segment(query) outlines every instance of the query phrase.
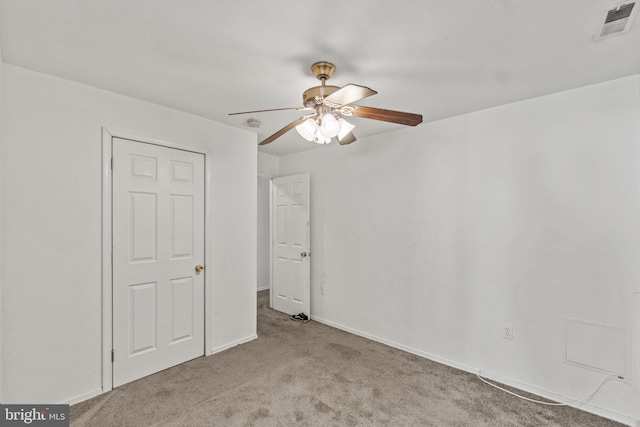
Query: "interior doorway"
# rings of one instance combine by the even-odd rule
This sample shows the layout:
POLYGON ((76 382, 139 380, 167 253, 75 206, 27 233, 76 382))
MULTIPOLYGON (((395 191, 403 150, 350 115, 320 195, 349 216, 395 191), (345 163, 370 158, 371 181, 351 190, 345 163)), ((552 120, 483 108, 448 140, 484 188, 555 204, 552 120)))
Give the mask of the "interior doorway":
POLYGON ((269 290, 271 281, 270 272, 270 206, 271 178, 260 174, 257 179, 257 268, 257 291, 269 290))

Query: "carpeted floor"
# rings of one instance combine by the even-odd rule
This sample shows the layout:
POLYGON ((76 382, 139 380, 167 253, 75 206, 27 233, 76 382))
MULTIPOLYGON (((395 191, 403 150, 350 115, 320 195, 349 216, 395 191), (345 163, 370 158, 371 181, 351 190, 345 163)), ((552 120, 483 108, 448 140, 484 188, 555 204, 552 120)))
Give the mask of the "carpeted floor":
POLYGON ((287 315, 268 309, 268 290, 258 296, 258 339, 210 357, 203 357, 125 385, 90 400, 72 406, 70 416, 72 426, 370 426, 617 426, 619 424, 573 408, 542 406, 519 399, 481 383, 475 376, 312 321, 305 324, 290 320, 287 315))

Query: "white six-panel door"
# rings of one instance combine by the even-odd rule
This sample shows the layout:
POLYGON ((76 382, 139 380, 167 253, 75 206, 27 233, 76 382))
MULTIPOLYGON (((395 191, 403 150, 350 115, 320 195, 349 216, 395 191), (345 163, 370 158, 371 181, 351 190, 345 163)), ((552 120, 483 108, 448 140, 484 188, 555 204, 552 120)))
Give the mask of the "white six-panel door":
POLYGON ((204 266, 204 155, 151 144, 113 138, 113 243, 113 383, 114 387, 195 358, 204 354, 204 271, 196 272, 196 266, 204 266))
POLYGON ((271 307, 276 310, 291 314, 305 313, 310 316, 310 278, 309 205, 309 174, 303 174, 285 177, 274 178, 272 189, 272 279, 271 307))

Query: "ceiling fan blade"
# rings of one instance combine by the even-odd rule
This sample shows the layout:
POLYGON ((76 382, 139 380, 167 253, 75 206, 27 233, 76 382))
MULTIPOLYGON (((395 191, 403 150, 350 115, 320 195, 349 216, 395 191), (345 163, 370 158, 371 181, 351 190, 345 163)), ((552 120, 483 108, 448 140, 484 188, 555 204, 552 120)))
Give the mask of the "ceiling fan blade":
POLYGON ((236 115, 247 114, 255 113, 268 112, 275 111, 296 110, 313 110, 313 108, 303 107, 291 107, 289 108, 283 108, 271 109, 261 110, 249 111, 243 112, 229 113, 229 115, 236 115))
POLYGON ((340 112, 343 114, 349 116, 359 117, 395 123, 411 126, 415 126, 422 123, 423 119, 422 115, 418 114, 397 111, 361 106, 350 106, 345 108, 340 112))
POLYGON ((356 141, 356 139, 355 135, 351 132, 350 132, 343 137, 343 138, 338 140, 339 144, 342 145, 347 145, 352 143, 356 141))
POLYGON ((284 127, 261 142, 259 144, 260 146, 268 144, 272 142, 306 120, 310 116, 304 116, 295 120, 284 127))
POLYGON ((351 84, 347 84, 324 99, 324 104, 330 107, 338 108, 344 105, 349 104, 370 96, 377 94, 377 92, 367 87, 351 84))

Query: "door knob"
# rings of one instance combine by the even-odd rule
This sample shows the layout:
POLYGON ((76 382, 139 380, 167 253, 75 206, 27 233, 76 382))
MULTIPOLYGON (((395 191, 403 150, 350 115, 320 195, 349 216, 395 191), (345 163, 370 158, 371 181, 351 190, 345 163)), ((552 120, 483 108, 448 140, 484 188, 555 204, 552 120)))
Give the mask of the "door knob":
POLYGON ((304 258, 305 257, 307 256, 307 252, 305 251, 304 251, 299 255, 304 258))
POLYGON ((205 269, 203 265, 196 265, 195 267, 195 271, 199 273, 200 272, 205 269))

